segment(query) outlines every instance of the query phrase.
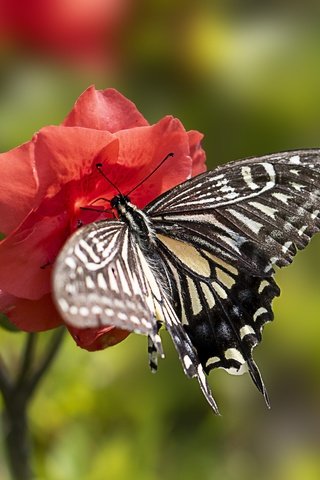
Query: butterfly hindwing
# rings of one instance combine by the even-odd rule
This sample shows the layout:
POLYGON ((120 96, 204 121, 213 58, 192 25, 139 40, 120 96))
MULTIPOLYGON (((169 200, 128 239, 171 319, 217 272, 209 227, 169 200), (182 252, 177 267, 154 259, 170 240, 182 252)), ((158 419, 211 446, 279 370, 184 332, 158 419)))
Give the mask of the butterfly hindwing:
POLYGON ((240 272, 228 263, 206 251, 197 249, 182 242, 160 234, 158 236, 160 253, 168 269, 171 273, 172 290, 175 298, 175 309, 198 354, 201 363, 206 373, 215 368, 223 368, 232 373, 242 373, 248 369, 260 390, 266 395, 262 380, 252 359, 252 348, 261 341, 262 330, 265 323, 273 319, 271 307, 271 302, 275 295, 279 295, 279 290, 272 277, 254 277, 247 273, 240 272))

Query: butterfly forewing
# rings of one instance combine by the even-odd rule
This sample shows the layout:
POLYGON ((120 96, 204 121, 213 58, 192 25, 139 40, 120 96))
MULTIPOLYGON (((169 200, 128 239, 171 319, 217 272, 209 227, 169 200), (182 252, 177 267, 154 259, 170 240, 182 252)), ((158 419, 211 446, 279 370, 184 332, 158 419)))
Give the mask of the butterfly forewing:
POLYGON ((79 328, 96 327, 110 325, 144 334, 150 334, 157 331, 156 322, 150 311, 148 300, 150 294, 147 284, 144 267, 141 263, 140 247, 134 240, 126 224, 116 221, 103 221, 94 223, 80 229, 68 241, 59 255, 54 272, 54 290, 57 303, 64 317, 69 324, 79 328))
POLYGON ((259 276, 271 269, 273 264, 280 266, 286 265, 291 262, 297 248, 304 248, 311 237, 320 227, 320 154, 318 149, 284 153, 234 162, 198 176, 176 187, 153 202, 145 209, 150 216, 157 231, 191 243, 199 248, 203 247, 237 267, 251 272, 259 276))

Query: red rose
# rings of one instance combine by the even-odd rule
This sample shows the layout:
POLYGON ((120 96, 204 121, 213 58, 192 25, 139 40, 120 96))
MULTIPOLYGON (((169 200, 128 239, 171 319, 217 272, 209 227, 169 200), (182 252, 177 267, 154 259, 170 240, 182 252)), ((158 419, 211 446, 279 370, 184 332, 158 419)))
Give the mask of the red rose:
MULTIPOLYGON (((0 232, 6 236, 0 243, 0 310, 20 329, 28 331, 38 331, 50 329, 64 323, 55 308, 51 296, 51 272, 54 261, 63 244, 80 222, 84 224, 108 217, 105 213, 80 209, 91 204, 100 197, 111 199, 116 193, 96 169, 95 164, 101 161, 104 171, 110 179, 124 194, 129 191, 151 172, 170 151, 176 155, 131 194, 131 201, 141 208, 163 192, 192 176, 205 170, 205 155, 200 145, 202 135, 196 131, 186 132, 180 121, 170 116, 165 117, 154 125, 150 125, 131 102, 113 89, 98 91, 91 87, 80 96, 71 112, 61 126, 51 126, 43 128, 27 143, 0 156, 1 167, 0 186, 0 232)), ((111 326, 100 329, 70 330, 79 345, 89 350, 99 349, 120 342, 128 333, 111 326)))
POLYGON ((24 47, 30 47, 34 50, 55 55, 66 58, 70 61, 94 64, 102 64, 105 60, 112 61, 115 53, 117 43, 117 37, 123 27, 124 20, 128 15, 132 0, 0 0, 0 35, 3 40, 8 40, 24 47))

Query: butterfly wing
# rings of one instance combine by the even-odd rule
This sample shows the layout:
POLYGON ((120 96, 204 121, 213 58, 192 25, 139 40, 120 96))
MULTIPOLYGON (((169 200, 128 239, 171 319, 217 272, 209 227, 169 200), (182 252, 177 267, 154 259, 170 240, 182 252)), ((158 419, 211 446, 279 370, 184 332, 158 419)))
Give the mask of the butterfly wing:
POLYGON ((120 221, 101 221, 80 228, 66 243, 56 260, 53 275, 53 285, 54 297, 62 316, 67 323, 78 328, 97 328, 110 325, 149 336, 148 348, 150 356, 150 366, 155 371, 157 367, 157 356, 162 354, 161 340, 158 332, 160 324, 165 322, 166 327, 173 339, 185 372, 190 377, 196 377, 205 396, 216 413, 218 409, 213 398, 196 351, 189 337, 177 317, 172 307, 166 268, 157 252, 147 252, 139 245, 139 240, 130 230, 126 224, 120 221))
POLYGON ((182 324, 198 354, 199 359, 206 373, 215 368, 224 368, 230 373, 241 373, 248 371, 269 405, 268 396, 258 369, 252 358, 252 349, 261 339, 263 325, 273 318, 271 307, 271 302, 274 297, 279 294, 279 290, 272 277, 255 277, 245 272, 240 272, 230 264, 202 249, 198 249, 187 243, 174 239, 162 234, 158 234, 158 250, 171 274, 172 289, 175 300, 175 309, 182 324))
POLYGON ((297 250, 305 247, 313 234, 320 230, 320 150, 289 152, 234 162, 202 174, 172 189, 147 206, 145 211, 151 218, 158 236, 159 252, 171 273, 172 289, 175 293, 176 308, 180 319, 198 353, 199 357, 206 372, 213 368, 222 367, 232 372, 248 369, 254 381, 268 401, 265 389, 258 370, 252 359, 251 350, 260 341, 263 325, 273 318, 271 307, 272 299, 280 292, 273 279, 273 265, 283 266, 289 264, 297 250))
POLYGON ((167 192, 146 207, 143 217, 148 218, 156 235, 157 248, 150 252, 145 249, 138 236, 123 221, 102 221, 82 228, 68 240, 57 259, 53 277, 54 294, 59 309, 66 322, 79 328, 109 325, 149 335, 149 353, 161 353, 161 341, 158 333, 159 321, 164 323, 172 338, 186 374, 197 378, 202 390, 213 409, 218 411, 203 372, 219 366, 238 373, 247 369, 268 403, 268 398, 259 372, 251 356, 252 347, 260 341, 263 324, 272 319, 271 300, 280 292, 273 279, 273 265, 283 266, 291 262, 297 248, 303 248, 315 232, 319 230, 320 191, 320 150, 307 150, 273 155, 231 163, 193 178, 167 192))
POLYGON ((145 211, 150 217, 158 230, 175 238, 185 240, 205 248, 227 260, 236 267, 242 268, 259 276, 263 274, 262 267, 267 271, 275 264, 281 267, 291 262, 297 248, 301 249, 305 247, 313 234, 319 230, 320 224, 319 214, 320 206, 320 150, 312 149, 300 151, 287 152, 233 162, 196 176, 165 193, 148 205, 145 211))
POLYGON ((143 260, 139 246, 132 237, 126 224, 119 221, 102 221, 93 223, 81 228, 68 240, 59 254, 55 264, 53 276, 53 289, 57 305, 67 323, 78 328, 95 328, 110 325, 143 334, 157 335, 157 326, 151 306, 153 305, 148 284, 145 277, 143 260))

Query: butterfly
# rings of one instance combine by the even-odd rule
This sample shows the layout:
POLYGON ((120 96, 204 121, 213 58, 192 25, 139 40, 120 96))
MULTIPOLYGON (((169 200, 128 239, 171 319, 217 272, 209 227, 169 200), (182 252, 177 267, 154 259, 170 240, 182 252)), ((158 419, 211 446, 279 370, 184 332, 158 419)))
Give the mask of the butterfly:
POLYGON ((197 379, 204 395, 214 411, 219 412, 207 381, 207 375, 212 369, 221 368, 236 374, 247 371, 269 405, 268 395, 258 368, 252 357, 253 348, 260 342, 264 325, 273 319, 272 300, 281 293, 274 279, 275 268, 289 265, 298 249, 304 248, 312 237, 320 228, 320 149, 308 149, 274 154, 231 162, 196 176, 163 193, 142 209, 131 203, 129 197, 119 192, 110 202, 116 218, 99 221, 79 228, 67 241, 56 259, 53 274, 53 293, 58 308, 66 323, 79 328, 98 328, 110 324, 120 328, 148 336, 149 363, 152 369, 157 370, 157 357, 163 355, 159 330, 163 324, 172 338, 186 375, 197 379))

